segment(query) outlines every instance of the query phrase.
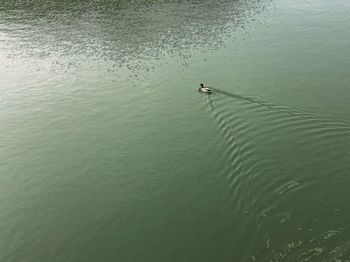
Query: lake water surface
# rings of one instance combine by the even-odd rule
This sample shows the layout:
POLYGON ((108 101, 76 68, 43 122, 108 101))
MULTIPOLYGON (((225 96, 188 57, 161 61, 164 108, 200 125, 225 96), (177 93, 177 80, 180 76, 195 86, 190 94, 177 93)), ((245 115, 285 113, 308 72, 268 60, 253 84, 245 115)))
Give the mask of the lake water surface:
POLYGON ((350 261, 350 73, 350 2, 346 0, 226 0, 212 1, 128 0, 49 1, 1 0, 0 8, 0 261, 53 261, 182 261, 350 261), (210 96, 198 94, 197 89, 200 82, 215 88, 210 96))

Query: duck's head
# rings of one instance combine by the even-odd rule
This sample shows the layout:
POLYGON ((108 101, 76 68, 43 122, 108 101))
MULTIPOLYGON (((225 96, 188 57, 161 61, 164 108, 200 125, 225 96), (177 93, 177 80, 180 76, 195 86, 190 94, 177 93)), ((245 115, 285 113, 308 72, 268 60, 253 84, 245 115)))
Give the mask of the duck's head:
POLYGON ((200 87, 203 88, 204 88, 204 86, 201 82, 200 87))

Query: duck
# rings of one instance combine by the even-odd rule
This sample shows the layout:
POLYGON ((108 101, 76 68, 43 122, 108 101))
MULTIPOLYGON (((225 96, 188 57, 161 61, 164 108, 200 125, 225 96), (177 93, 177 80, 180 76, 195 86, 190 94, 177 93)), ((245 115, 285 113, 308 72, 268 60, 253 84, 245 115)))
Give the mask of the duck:
POLYGON ((197 90, 202 93, 211 94, 211 91, 209 87, 205 87, 201 82, 199 89, 197 90))

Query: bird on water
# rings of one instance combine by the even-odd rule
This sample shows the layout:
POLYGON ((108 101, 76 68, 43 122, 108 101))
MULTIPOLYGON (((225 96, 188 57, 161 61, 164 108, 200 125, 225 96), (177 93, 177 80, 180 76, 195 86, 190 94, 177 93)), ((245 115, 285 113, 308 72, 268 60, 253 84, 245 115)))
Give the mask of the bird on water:
POLYGON ((205 87, 201 82, 199 89, 197 90, 202 93, 211 94, 211 91, 209 87, 205 87))

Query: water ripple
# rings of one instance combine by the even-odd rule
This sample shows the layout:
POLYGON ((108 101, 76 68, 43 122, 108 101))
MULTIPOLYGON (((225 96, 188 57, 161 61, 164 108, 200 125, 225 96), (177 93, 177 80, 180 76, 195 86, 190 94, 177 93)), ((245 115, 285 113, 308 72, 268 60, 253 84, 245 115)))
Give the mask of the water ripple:
MULTIPOLYGON (((350 170, 350 155, 347 149, 350 144, 350 128, 342 121, 319 117, 312 114, 266 102, 256 98, 248 97, 213 88, 214 93, 207 97, 209 108, 218 124, 222 136, 227 145, 223 150, 227 163, 223 169, 227 182, 226 200, 231 204, 233 215, 244 214, 249 221, 255 221, 256 231, 256 239, 251 259, 257 261, 283 261, 287 258, 293 258, 297 261, 308 261, 314 259, 339 259, 349 252, 348 245, 337 238, 343 231, 333 227, 344 228, 350 215, 335 206, 343 206, 345 200, 341 197, 347 189, 345 180, 350 170), (338 184, 339 192, 332 191, 329 183, 338 184), (333 217, 333 222, 321 220, 329 216, 333 217), (329 207, 333 207, 333 212, 329 207)), ((242 234, 246 234, 251 224, 247 221, 242 221, 242 234)))

